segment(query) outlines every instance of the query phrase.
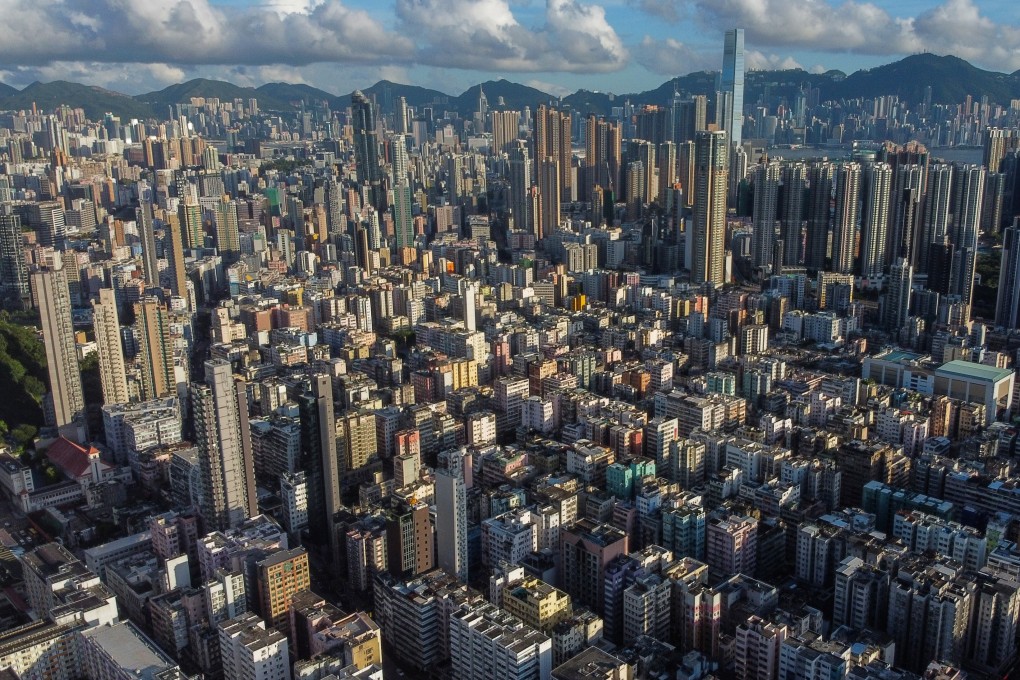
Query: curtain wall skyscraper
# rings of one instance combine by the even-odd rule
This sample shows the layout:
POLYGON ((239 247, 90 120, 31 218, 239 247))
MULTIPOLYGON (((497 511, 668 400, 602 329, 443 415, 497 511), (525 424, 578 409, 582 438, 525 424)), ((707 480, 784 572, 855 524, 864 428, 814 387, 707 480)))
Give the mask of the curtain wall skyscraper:
POLYGON ((721 84, 721 90, 730 95, 726 103, 727 108, 724 119, 725 130, 732 145, 739 146, 742 141, 742 122, 744 79, 744 29, 733 29, 726 32, 724 46, 724 55, 721 84))

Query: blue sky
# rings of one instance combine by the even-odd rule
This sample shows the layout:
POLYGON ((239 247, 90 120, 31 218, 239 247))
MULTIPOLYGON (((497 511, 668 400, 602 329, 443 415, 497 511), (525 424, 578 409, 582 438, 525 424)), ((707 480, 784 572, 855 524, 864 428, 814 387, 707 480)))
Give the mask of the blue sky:
POLYGON ((504 77, 557 93, 583 88, 622 93, 653 88, 677 74, 720 67, 722 36, 727 27, 745 28, 748 68, 802 67, 809 70, 837 68, 848 72, 881 64, 921 51, 956 54, 983 68, 1011 72, 1020 68, 1020 3, 1003 0, 897 0, 488 0, 210 0, 5 0, 5 20, 0 27, 0 81, 20 87, 34 80, 72 79, 134 94, 202 75, 255 86, 270 81, 304 82, 338 94, 385 79, 421 85, 455 94, 480 81, 504 77))

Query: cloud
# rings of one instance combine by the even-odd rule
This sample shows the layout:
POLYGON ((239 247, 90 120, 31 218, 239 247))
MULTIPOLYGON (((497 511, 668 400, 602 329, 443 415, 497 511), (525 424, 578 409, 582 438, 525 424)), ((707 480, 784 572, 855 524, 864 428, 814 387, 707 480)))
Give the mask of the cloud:
POLYGON ((86 60, 104 63, 161 63, 178 65, 243 64, 256 65, 278 64, 303 65, 318 62, 373 63, 413 59, 415 46, 412 40, 389 31, 365 11, 349 8, 340 0, 326 0, 320 3, 286 2, 275 4, 273 8, 213 6, 208 0, 170 0, 160 3, 137 0, 78 0, 73 12, 63 0, 7 0, 4 23, 0 24, 0 63, 38 66, 55 62, 86 60))
POLYGON ((581 3, 576 0, 547 0, 544 25, 528 26, 520 24, 507 0, 396 0, 397 17, 405 31, 418 36, 421 43, 417 61, 425 65, 495 71, 528 72, 576 72, 583 73, 616 71, 626 65, 630 54, 607 19, 601 6, 581 3))
POLYGON ((681 19, 683 15, 683 4, 682 0, 628 0, 628 4, 637 8, 645 13, 673 24, 678 23, 681 19))
POLYGON ((640 44, 636 59, 643 66, 653 72, 662 75, 676 76, 698 71, 711 70, 718 70, 721 65, 721 54, 714 54, 710 55, 694 49, 688 45, 672 38, 661 40, 645 35, 640 44))
POLYGON ((913 17, 896 17, 872 3, 849 0, 833 4, 825 0, 804 0, 794 3, 787 0, 685 0, 685 7, 701 26, 721 30, 736 26, 745 28, 747 44, 759 48, 800 48, 832 53, 848 52, 880 56, 900 55, 935 50, 944 54, 953 54, 987 67, 1011 70, 1020 68, 1020 27, 994 21, 983 15, 974 0, 948 0, 913 17))
POLYGON ((748 70, 781 70, 804 69, 801 64, 791 57, 782 57, 776 54, 766 54, 756 50, 745 50, 745 65, 748 70))

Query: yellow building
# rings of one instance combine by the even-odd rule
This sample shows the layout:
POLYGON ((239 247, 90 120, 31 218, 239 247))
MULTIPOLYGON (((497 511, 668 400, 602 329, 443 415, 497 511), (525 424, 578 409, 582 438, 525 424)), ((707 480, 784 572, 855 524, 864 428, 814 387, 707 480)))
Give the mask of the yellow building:
POLYGON ((548 631, 558 623, 572 616, 572 607, 570 595, 534 577, 530 577, 504 586, 502 593, 502 608, 534 629, 548 631))
POLYGON ((282 550, 257 563, 258 600, 261 608, 260 613, 268 626, 278 630, 286 635, 290 634, 290 619, 289 612, 292 599, 298 593, 310 588, 310 575, 307 551, 302 547, 290 550, 282 550))

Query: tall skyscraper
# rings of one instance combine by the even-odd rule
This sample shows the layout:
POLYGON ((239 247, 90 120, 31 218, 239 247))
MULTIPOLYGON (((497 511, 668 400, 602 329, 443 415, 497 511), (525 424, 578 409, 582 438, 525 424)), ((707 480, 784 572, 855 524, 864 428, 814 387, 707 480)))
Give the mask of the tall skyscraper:
POLYGON ((776 224, 779 196, 780 174, 780 164, 774 161, 770 162, 766 161, 756 166, 752 172, 754 184, 752 248, 752 261, 755 267, 769 268, 773 261, 773 251, 776 240, 776 224))
POLYGON ((721 84, 722 90, 730 95, 727 99, 724 120, 724 129, 732 146, 739 146, 742 142, 742 129, 744 74, 744 29, 733 29, 726 31, 724 45, 724 55, 721 84))
POLYGON ((828 162, 813 164, 810 169, 810 184, 807 215, 807 232, 804 259, 805 266, 812 272, 824 271, 828 256, 829 228, 831 217, 831 203, 835 166, 828 162))
POLYGON ((9 309, 22 309, 30 296, 29 279, 25 259, 21 220, 9 204, 0 204, 0 294, 3 306, 9 309))
POLYGON ((158 261, 155 244, 155 229, 152 210, 151 191, 147 185, 139 183, 139 193, 143 195, 140 205, 136 210, 136 222, 142 249, 142 255, 143 273, 145 278, 146 286, 155 288, 159 286, 159 276, 158 261))
POLYGON ((859 201, 861 177, 861 166, 856 163, 848 163, 840 167, 836 183, 836 199, 833 226, 832 259, 831 271, 842 274, 852 274, 854 270, 854 261, 856 249, 857 230, 859 215, 859 201))
POLYGON ((1003 231, 1003 240, 995 321, 996 325, 1008 329, 1020 329, 1020 218, 1015 218, 1013 225, 1003 231))
POLYGON ((531 162, 526 144, 522 141, 511 145, 509 149, 509 171, 510 189, 509 206, 513 219, 515 229, 521 231, 533 231, 536 217, 530 211, 529 191, 532 185, 531 174, 531 162))
POLYGON ((122 404, 129 402, 129 397, 126 379, 124 359, 121 341, 120 325, 115 290, 108 288, 99 289, 98 301, 93 301, 93 324, 98 351, 100 374, 104 404, 122 404))
POLYGON ((886 261, 891 263, 901 256, 906 258, 915 266, 914 252, 920 229, 926 170, 923 166, 915 164, 896 166, 894 173, 894 184, 890 199, 889 231, 887 237, 886 261))
POLYGON ((171 295, 179 297, 187 298, 187 281, 184 257, 184 245, 180 219, 178 215, 169 215, 166 227, 165 250, 168 267, 171 295))
POLYGON ((586 121, 586 146, 584 176, 586 197, 590 198, 590 193, 596 185, 604 190, 611 189, 618 193, 620 189, 620 174, 622 163, 622 128, 619 121, 609 121, 591 114, 586 121))
POLYGON ((203 248, 205 244, 205 234, 201 206, 196 202, 185 200, 178 206, 178 215, 183 236, 183 246, 187 249, 203 248))
POLYGON ((369 190, 369 200, 376 210, 383 211, 385 207, 385 193, 382 186, 382 171, 379 160, 378 135, 374 104, 359 90, 351 95, 352 124, 354 136, 354 150, 358 181, 369 190))
POLYGON ((954 168, 954 198, 952 212, 952 241, 955 248, 950 287, 950 292, 959 296, 965 304, 971 304, 976 263, 979 231, 984 195, 985 167, 976 165, 963 165, 954 168))
POLYGON ((147 297, 134 304, 136 330, 139 341, 139 358, 142 375, 142 387, 143 399, 147 400, 176 394, 176 385, 173 350, 169 324, 169 313, 156 297, 147 297))
POLYGON ((72 309, 66 271, 62 269, 40 271, 32 274, 31 280, 33 292, 39 309, 50 384, 50 394, 46 406, 47 423, 59 428, 81 422, 84 417, 85 406, 72 321, 72 309))
POLYGON ((886 330, 894 333, 901 329, 908 319, 911 300, 913 268, 906 258, 899 257, 894 264, 890 267, 889 280, 885 295, 883 311, 886 330))
POLYGON ((884 273, 886 258, 887 234, 889 223, 889 199, 891 191, 893 174, 890 165, 883 163, 868 164, 864 172, 864 197, 861 224, 860 274, 864 277, 879 277, 884 273))
POLYGON ((511 110, 495 111, 490 112, 493 140, 491 154, 498 155, 509 150, 517 139, 519 134, 520 112, 511 110))
POLYGON ((466 583, 468 578, 468 553, 466 489, 460 465, 452 465, 451 468, 437 470, 435 478, 437 555, 438 567, 466 583))
POLYGON ((953 168, 947 164, 939 164, 929 168, 925 196, 925 202, 921 234, 915 249, 915 268, 918 273, 927 273, 929 269, 929 259, 932 245, 942 245, 949 238, 950 222, 950 204, 952 196, 953 168))
POLYGON ((226 195, 222 195, 216 207, 215 215, 216 237, 216 247, 225 264, 232 264, 240 258, 240 238, 236 204, 226 195))
MULTIPOLYGON (((568 201, 573 201, 571 129, 571 116, 569 112, 561 111, 541 104, 535 112, 534 123, 535 162, 540 164, 548 158, 553 158, 557 165, 558 179, 555 201, 557 207, 564 198, 568 201)), ((551 197, 542 189, 543 200, 547 201, 551 197)), ((552 228, 546 225, 547 229, 552 228)))
POLYGON ((394 229, 394 244, 396 248, 413 247, 414 243, 414 233, 411 190, 406 180, 398 181, 394 189, 394 203, 393 207, 394 229))
POLYGON ((554 232, 559 224, 561 208, 560 197, 560 171, 559 164, 556 158, 551 155, 538 161, 538 188, 541 210, 536 221, 535 236, 540 239, 554 232))
POLYGON ((300 468, 307 474, 308 487, 309 528, 316 536, 328 534, 333 555, 337 556, 337 537, 331 529, 332 519, 342 506, 340 490, 340 457, 337 446, 337 428, 334 407, 332 381, 327 373, 316 373, 294 386, 291 398, 298 403, 301 428, 301 451, 300 468))
POLYGON ((807 190, 807 166, 803 163, 791 163, 783 166, 782 171, 781 204, 780 211, 781 229, 783 244, 783 266, 794 267, 799 265, 802 257, 803 239, 802 233, 805 210, 805 201, 807 190))
POLYGON ((395 104, 394 121, 394 130, 397 134, 404 135, 409 133, 409 108, 407 102, 406 97, 400 96, 395 104))
POLYGON ((692 279, 695 283, 710 282, 718 286, 725 284, 726 206, 728 170, 730 152, 726 133, 721 131, 703 131, 697 133, 695 145, 695 166, 694 189, 692 279))
POLYGON ((205 382, 191 385, 191 402, 199 463, 200 485, 200 512, 207 531, 233 528, 258 512, 248 415, 247 395, 244 383, 234 379, 230 363, 220 359, 205 361, 205 382))

